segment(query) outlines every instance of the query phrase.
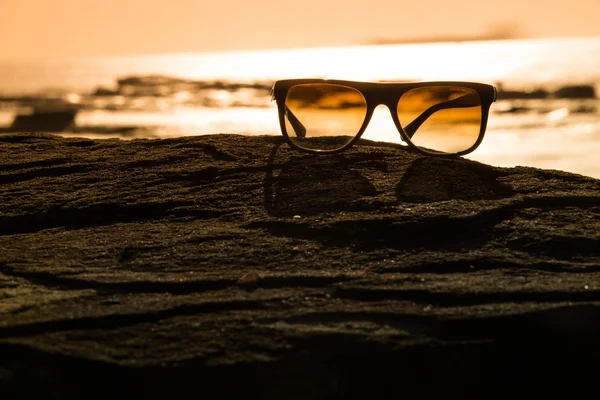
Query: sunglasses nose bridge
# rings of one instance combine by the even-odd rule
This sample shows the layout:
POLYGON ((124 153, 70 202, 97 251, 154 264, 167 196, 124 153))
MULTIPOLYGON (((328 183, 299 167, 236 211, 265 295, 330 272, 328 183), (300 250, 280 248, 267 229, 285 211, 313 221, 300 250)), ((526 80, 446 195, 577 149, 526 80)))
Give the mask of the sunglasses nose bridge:
POLYGON ((389 92, 386 91, 382 92, 374 92, 368 93, 368 101, 370 109, 374 109, 381 105, 385 106, 391 110, 395 109, 398 101, 398 97, 396 94, 389 92))
POLYGON ((381 97, 376 98, 372 98, 368 107, 372 111, 381 106, 383 106, 388 109, 393 119, 396 112, 397 108, 398 99, 394 97, 381 97))

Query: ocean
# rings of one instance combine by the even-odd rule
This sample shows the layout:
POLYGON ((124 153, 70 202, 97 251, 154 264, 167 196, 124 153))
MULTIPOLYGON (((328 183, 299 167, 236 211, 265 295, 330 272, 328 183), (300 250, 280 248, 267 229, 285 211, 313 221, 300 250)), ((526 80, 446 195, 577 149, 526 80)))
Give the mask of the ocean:
MULTIPOLYGON (((74 127, 59 133, 64 136, 81 136, 93 138, 162 138, 189 135, 225 133, 280 135, 276 108, 268 93, 276 79, 311 77, 377 81, 460 80, 495 84, 504 94, 492 107, 485 139, 477 150, 465 157, 492 165, 510 167, 518 165, 564 170, 600 179, 600 37, 583 38, 537 39, 387 45, 210 53, 169 54, 35 62, 0 62, 0 128, 8 127, 17 114, 39 99, 63 98, 80 106, 74 127), (585 91, 586 95, 568 94, 573 87, 585 91)), ((380 107, 363 137, 374 140, 400 142, 388 111, 380 107)))

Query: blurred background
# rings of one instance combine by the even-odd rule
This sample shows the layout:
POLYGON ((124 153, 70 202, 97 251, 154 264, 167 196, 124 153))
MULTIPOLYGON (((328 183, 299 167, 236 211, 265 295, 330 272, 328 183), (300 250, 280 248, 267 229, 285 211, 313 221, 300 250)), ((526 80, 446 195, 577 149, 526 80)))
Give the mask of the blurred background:
POLYGON ((372 0, 368 2, 347 0, 305 0, 301 2, 284 2, 273 0, 238 1, 176 0, 165 1, 159 0, 0 0, 1 26, 0 56, 3 60, 87 57, 176 52, 218 51, 359 45, 381 41, 413 41, 418 39, 477 38, 497 35, 499 39, 580 36, 600 36, 597 0, 509 0, 491 3, 474 0, 438 0, 406 1, 372 0))
MULTIPOLYGON (((476 0, 371 1, 307 0, 298 3, 269 0, 242 1, 168 0, 0 0, 0 132, 25 131, 53 131, 66 136, 148 138, 217 133, 280 134, 275 108, 268 95, 274 80, 284 78, 317 77, 363 80, 467 80, 495 84, 499 89, 499 101, 493 105, 488 131, 480 149, 467 157, 500 166, 524 165, 565 170, 600 178, 600 101, 600 26, 597 0, 512 0, 493 3, 476 0)), ((395 141, 399 139, 387 110, 379 109, 365 136, 377 140, 395 141)))

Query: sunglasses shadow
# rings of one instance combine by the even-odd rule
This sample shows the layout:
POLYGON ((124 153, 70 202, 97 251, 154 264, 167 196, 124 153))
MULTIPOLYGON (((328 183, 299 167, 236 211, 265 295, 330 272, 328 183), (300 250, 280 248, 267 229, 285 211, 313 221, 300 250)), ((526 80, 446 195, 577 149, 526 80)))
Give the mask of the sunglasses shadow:
POLYGON ((362 174, 351 168, 352 162, 345 154, 324 155, 304 154, 292 150, 293 155, 288 158, 282 155, 278 158, 278 151, 282 144, 277 144, 270 153, 268 164, 272 166, 277 166, 281 168, 269 168, 264 181, 264 203, 265 209, 269 215, 280 217, 291 217, 298 215, 304 217, 316 215, 323 213, 344 211, 352 208, 352 203, 362 198, 375 196, 377 192, 375 188, 362 174), (285 157, 285 160, 277 160, 285 157))
POLYGON ((383 152, 349 152, 326 155, 306 154, 287 149, 284 154, 279 154, 279 149, 285 145, 283 141, 276 143, 270 152, 268 164, 273 167, 268 169, 264 182, 264 206, 269 215, 278 217, 311 216, 329 212, 356 211, 367 211, 373 209, 367 205, 378 203, 373 199, 379 195, 377 189, 360 171, 376 169, 367 175, 380 174, 390 174, 386 179, 399 179, 395 192, 398 203, 429 203, 452 200, 464 200, 469 201, 501 199, 512 196, 514 192, 510 185, 497 181, 502 174, 497 168, 462 158, 443 158, 424 155, 402 145, 359 140, 358 145, 383 150, 383 152), (400 169, 400 174, 386 171, 396 169, 391 164, 402 162, 408 166, 400 169), (400 159, 388 153, 385 149, 399 149, 403 154, 400 159))
POLYGON ((514 192, 511 186, 497 180, 503 174, 493 167, 461 158, 451 159, 431 157, 424 156, 413 161, 404 173, 396 188, 396 197, 399 202, 418 203, 428 203, 452 200, 464 200, 469 201, 501 199, 512 196, 514 192))
POLYGON ((397 151, 388 148, 397 146, 362 147, 361 151, 353 151, 332 155, 306 155, 284 147, 285 151, 279 151, 283 142, 272 147, 264 183, 264 208, 270 216, 290 218, 296 215, 303 217, 316 216, 320 214, 345 212, 347 216, 330 218, 323 224, 316 220, 299 223, 288 221, 264 221, 251 226, 266 229, 273 235, 317 241, 331 246, 361 249, 385 248, 394 249, 429 248, 434 249, 471 246, 476 247, 485 243, 496 221, 492 219, 479 221, 476 229, 465 229, 462 219, 448 219, 455 210, 463 209, 460 203, 450 203, 439 208, 437 215, 431 215, 425 220, 417 218, 412 222, 402 211, 403 220, 396 220, 385 207, 392 205, 392 209, 398 206, 414 209, 414 205, 453 200, 471 201, 500 199, 514 196, 513 188, 499 180, 505 173, 496 168, 461 158, 447 159, 424 155, 407 150, 397 151))

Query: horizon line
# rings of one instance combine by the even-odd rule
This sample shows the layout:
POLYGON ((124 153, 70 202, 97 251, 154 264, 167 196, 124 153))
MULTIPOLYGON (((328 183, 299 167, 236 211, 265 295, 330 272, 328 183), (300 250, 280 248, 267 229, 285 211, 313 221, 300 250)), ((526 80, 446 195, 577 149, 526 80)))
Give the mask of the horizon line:
MULTIPOLYGON (((600 35, 584 36, 557 36, 535 37, 513 37, 509 38, 491 37, 484 35, 478 35, 473 37, 461 36, 440 36, 437 40, 435 37, 410 39, 376 38, 364 43, 335 45, 313 46, 278 47, 255 48, 247 49, 212 50, 166 51, 161 52, 137 53, 67 57, 54 59, 55 62, 83 61, 110 60, 133 58, 176 56, 211 55, 255 53, 287 52, 317 50, 344 49, 355 47, 360 48, 378 46, 401 46, 453 44, 457 44, 510 41, 515 42, 570 40, 600 39, 600 35)), ((43 58, 22 58, 18 59, 4 58, 0 55, 0 63, 21 63, 47 61, 43 58)))

